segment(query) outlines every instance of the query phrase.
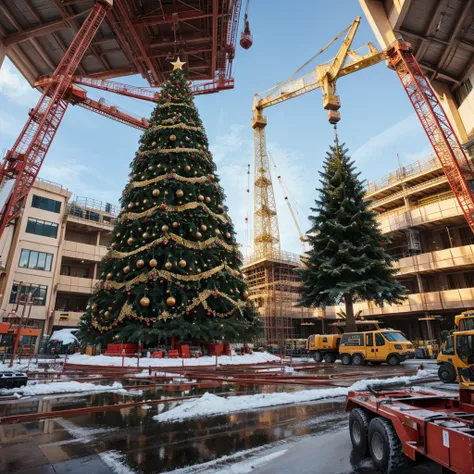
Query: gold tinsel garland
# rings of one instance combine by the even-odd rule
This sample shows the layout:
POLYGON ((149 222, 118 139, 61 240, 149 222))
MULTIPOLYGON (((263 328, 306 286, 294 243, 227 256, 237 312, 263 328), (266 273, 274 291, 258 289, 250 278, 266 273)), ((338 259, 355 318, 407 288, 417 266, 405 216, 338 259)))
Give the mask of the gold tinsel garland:
POLYGON ((145 273, 142 273, 133 279, 125 282, 119 282, 108 280, 103 283, 103 288, 107 290, 114 289, 120 289, 124 287, 128 290, 134 285, 138 283, 146 282, 153 273, 157 277, 169 280, 173 279, 185 281, 197 281, 208 278, 219 272, 228 266, 225 263, 199 274, 191 275, 185 275, 173 273, 163 270, 153 269, 145 273))
POLYGON ((176 128, 194 131, 199 131, 203 133, 204 133, 204 131, 202 127, 197 127, 184 124, 180 122, 181 123, 169 125, 158 125, 150 127, 147 129, 151 131, 165 129, 178 129, 176 128))
POLYGON ((119 221, 123 222, 127 220, 132 221, 148 217, 155 213, 158 209, 167 211, 168 212, 180 212, 195 209, 199 207, 206 207, 207 211, 210 215, 216 219, 219 219, 222 223, 227 224, 228 222, 226 218, 222 215, 217 214, 208 209, 206 205, 200 202, 191 202, 183 205, 177 206, 164 205, 165 208, 161 208, 163 205, 157 206, 159 205, 154 206, 147 210, 139 213, 135 213, 131 212, 123 214, 119 217, 119 221))
POLYGON ((173 233, 166 233, 164 237, 161 237, 147 244, 129 252, 121 252, 114 250, 108 251, 107 257, 114 258, 125 258, 150 249, 155 245, 159 245, 164 241, 170 239, 174 240, 175 242, 188 248, 199 250, 204 250, 208 248, 208 246, 215 244, 219 245, 230 251, 234 251, 236 250, 234 246, 228 244, 217 237, 210 238, 201 242, 193 242, 185 239, 173 233))
MULTIPOLYGON (((191 303, 186 306, 185 311, 171 315, 166 311, 155 317, 148 317, 138 316, 131 305, 127 303, 123 305, 116 321, 117 324, 123 321, 125 318, 130 317, 142 321, 151 322, 162 320, 173 319, 182 317, 185 313, 190 311, 202 303, 204 308, 208 311, 210 310, 206 300, 213 295, 217 295, 225 298, 232 304, 234 305, 234 309, 226 313, 213 313, 215 317, 223 318, 228 316, 237 310, 239 310, 241 314, 243 314, 242 309, 247 305, 247 301, 239 302, 235 301, 229 296, 224 293, 218 292, 217 294, 215 290, 205 290, 192 300, 191 303)), ((93 319, 91 325, 99 331, 110 330, 114 327, 111 325, 103 326, 95 319, 93 319)))
POLYGON ((170 176, 178 181, 182 182, 193 183, 203 183, 208 181, 208 177, 204 176, 200 177, 196 177, 190 178, 181 176, 175 173, 169 173, 162 175, 154 177, 154 178, 142 181, 134 181, 128 184, 127 187, 137 188, 141 188, 170 178, 170 176))
POLYGON ((144 155, 146 156, 150 154, 159 153, 165 154, 168 153, 179 153, 183 152, 190 153, 204 153, 204 150, 200 150, 196 148, 171 148, 169 149, 149 150, 136 152, 139 155, 144 155))
POLYGON ((167 103, 159 105, 158 108, 167 108, 173 106, 184 106, 194 108, 193 105, 184 103, 179 103, 167 102, 167 103))

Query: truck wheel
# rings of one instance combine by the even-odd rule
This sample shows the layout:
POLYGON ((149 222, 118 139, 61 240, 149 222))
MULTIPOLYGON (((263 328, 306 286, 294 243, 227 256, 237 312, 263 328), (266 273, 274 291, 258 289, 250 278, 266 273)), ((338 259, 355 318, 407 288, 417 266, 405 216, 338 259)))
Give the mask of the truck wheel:
POLYGON ((316 363, 318 363, 322 361, 322 355, 320 351, 315 351, 317 352, 313 352, 313 358, 316 363))
POLYGON ((365 360, 361 354, 354 354, 352 357, 352 364, 355 365, 359 366, 360 365, 364 365, 365 360))
POLYGON ((327 363, 335 363, 336 359, 336 355, 332 353, 326 353, 324 356, 324 361, 327 363))
POLYGON ((438 376, 440 380, 444 383, 454 383, 456 380, 456 372, 454 368, 451 364, 445 363, 440 366, 440 367, 438 371, 438 376))
POLYGON ((383 418, 377 417, 371 420, 369 424, 368 437, 369 451, 373 462, 376 468, 380 471, 388 474, 392 473, 401 472, 405 467, 406 459, 403 451, 402 444, 391 422, 383 418))
POLYGON ((351 411, 349 418, 349 428, 352 445, 355 450, 363 456, 369 456, 368 437, 368 429, 371 418, 366 410, 360 408, 356 408, 351 411))
POLYGON ((388 365, 392 366, 396 366, 400 365, 400 361, 401 363, 399 356, 395 354, 391 354, 387 359, 387 361, 388 365))
POLYGON ((341 357, 341 361, 343 365, 350 365, 352 362, 352 358, 350 354, 342 354, 341 357))

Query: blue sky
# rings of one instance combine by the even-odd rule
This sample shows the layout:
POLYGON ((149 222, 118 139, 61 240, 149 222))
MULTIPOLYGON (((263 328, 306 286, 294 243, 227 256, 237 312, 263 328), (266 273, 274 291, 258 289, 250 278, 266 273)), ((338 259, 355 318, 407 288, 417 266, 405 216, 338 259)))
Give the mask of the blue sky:
MULTIPOLYGON (((234 65, 235 89, 217 94, 196 97, 196 103, 207 132, 240 243, 245 245, 247 163, 251 163, 253 173, 253 131, 250 124, 253 95, 288 77, 362 12, 356 0, 339 0, 330 2, 319 0, 295 0, 290 8, 287 0, 272 0, 271 9, 266 1, 251 1, 249 17, 255 43, 247 52, 238 46, 234 65)), ((340 141, 345 142, 363 178, 375 182, 397 167, 397 152, 403 164, 425 157, 432 151, 396 74, 383 63, 341 79, 337 84, 342 106, 340 110, 342 118, 338 126, 340 141)), ((140 132, 80 108, 70 106, 44 163, 40 176, 63 184, 78 196, 86 196, 116 204, 127 180, 128 168, 136 150, 140 132)), ((267 143, 303 223, 303 228, 307 230, 307 215, 316 195, 318 176, 325 154, 334 137, 323 108, 321 91, 317 91, 268 109, 267 143)), ((30 87, 7 59, 0 72, 0 151, 11 148, 26 120, 28 109, 34 106, 39 95, 30 87)), ((298 253, 301 248, 297 233, 274 173, 274 188, 279 215, 282 249, 298 253)), ((140 116, 149 117, 153 104, 90 89, 89 96, 96 99, 102 97, 140 116)), ((358 47, 370 41, 379 46, 364 16, 352 47, 358 47)), ((140 77, 128 77, 119 81, 142 86, 147 85, 140 77)), ((333 46, 318 62, 328 60, 338 48, 333 46)))

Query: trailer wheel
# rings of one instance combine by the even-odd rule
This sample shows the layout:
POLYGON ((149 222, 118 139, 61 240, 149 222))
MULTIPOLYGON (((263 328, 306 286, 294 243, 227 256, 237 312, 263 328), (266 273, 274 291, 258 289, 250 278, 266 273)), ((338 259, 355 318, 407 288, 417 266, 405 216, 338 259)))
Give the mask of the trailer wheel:
POLYGON ((456 380, 456 372, 454 368, 451 364, 445 363, 443 363, 440 367, 438 371, 438 376, 440 380, 444 383, 454 383, 456 380))
POLYGON ((371 417, 367 411, 361 408, 356 408, 351 411, 349 418, 349 428, 352 445, 355 450, 363 456, 369 456, 368 433, 369 425, 371 417))
POLYGON ((352 364, 355 365, 364 365, 365 361, 363 356, 360 354, 354 354, 352 357, 352 364))
POLYGON ((392 354, 388 356, 387 361, 388 365, 392 366, 396 366, 400 365, 401 362, 399 356, 396 354, 392 354))
POLYGON ((317 352, 313 352, 313 358, 316 363, 317 363, 321 362, 323 358, 321 352, 319 351, 315 351, 317 352))
POLYGON ((342 354, 341 357, 341 361, 343 365, 351 365, 352 361, 352 358, 350 354, 342 354))
POLYGON ((405 468, 406 459, 403 450, 402 444, 391 422, 383 418, 377 417, 371 420, 369 424, 368 437, 369 451, 373 462, 376 468, 382 472, 389 474, 399 472, 405 468))
POLYGON ((324 356, 324 361, 327 363, 335 363, 336 359, 336 355, 332 353, 326 353, 324 356))

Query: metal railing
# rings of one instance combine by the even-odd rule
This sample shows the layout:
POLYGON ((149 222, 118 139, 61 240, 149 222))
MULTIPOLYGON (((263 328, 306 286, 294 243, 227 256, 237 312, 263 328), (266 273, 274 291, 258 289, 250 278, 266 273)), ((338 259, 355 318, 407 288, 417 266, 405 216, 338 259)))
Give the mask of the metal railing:
POLYGON ((246 266, 262 260, 268 260, 275 261, 283 263, 293 263, 299 265, 301 264, 301 259, 300 255, 280 250, 273 249, 270 254, 253 254, 248 257, 244 259, 244 266, 246 266))
POLYGON ((432 154, 424 159, 415 161, 414 163, 404 166, 389 174, 383 177, 377 182, 367 182, 367 194, 378 191, 386 187, 397 183, 407 178, 420 173, 428 171, 428 170, 440 168, 441 166, 436 155, 432 154))

